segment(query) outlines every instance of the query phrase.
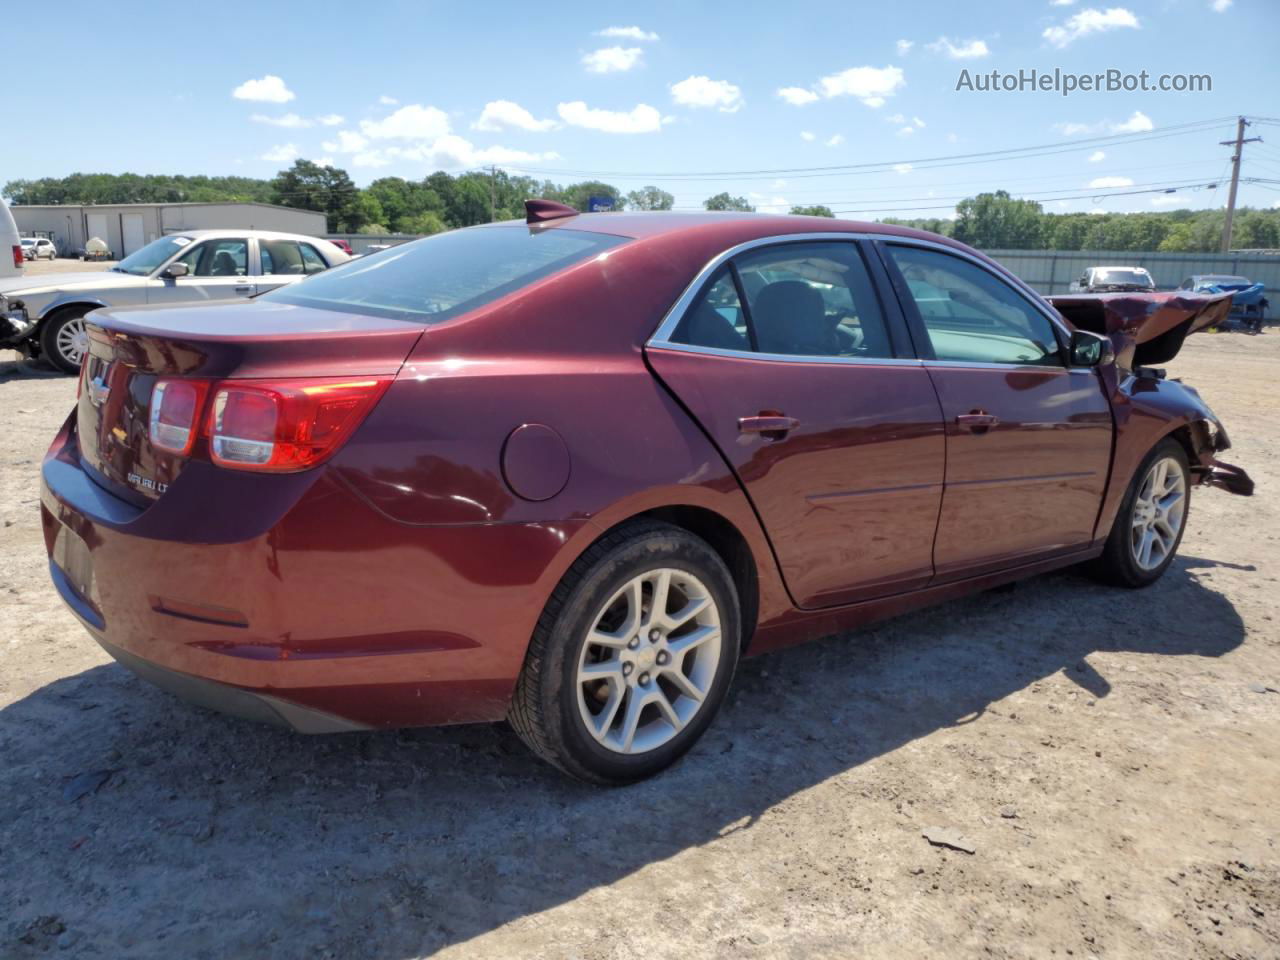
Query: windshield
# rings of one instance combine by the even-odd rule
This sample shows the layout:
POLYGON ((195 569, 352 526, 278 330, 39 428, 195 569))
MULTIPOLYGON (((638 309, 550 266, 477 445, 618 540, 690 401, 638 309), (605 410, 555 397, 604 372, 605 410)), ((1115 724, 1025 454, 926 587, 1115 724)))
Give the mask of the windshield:
POLYGON ((431 323, 443 321, 492 301, 544 277, 624 243, 627 238, 559 228, 537 230, 512 227, 482 227, 442 233, 354 260, 273 292, 261 298, 306 306, 431 323))
POLYGON ((1119 269, 1113 270, 1098 271, 1095 275, 1094 284, 1099 285, 1136 285, 1146 287, 1154 287, 1154 282, 1147 271, 1139 269, 1119 269))
POLYGON ((139 276, 148 276, 157 268, 184 247, 192 242, 191 238, 182 236, 171 236, 158 239, 148 244, 122 260, 112 270, 139 276))
POLYGON ((34 246, 36 241, 31 238, 21 238, 20 242, 22 246, 34 246))

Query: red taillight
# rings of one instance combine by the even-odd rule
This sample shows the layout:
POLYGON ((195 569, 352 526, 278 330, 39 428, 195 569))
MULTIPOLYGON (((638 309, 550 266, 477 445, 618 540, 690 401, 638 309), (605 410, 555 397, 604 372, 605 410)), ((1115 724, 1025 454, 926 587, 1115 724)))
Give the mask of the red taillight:
POLYGON ((376 404, 392 381, 389 376, 352 379, 315 379, 265 382, 257 381, 223 381, 214 388, 207 430, 213 463, 230 468, 276 472, 295 472, 315 466, 333 454, 376 404))
POLYGON ((170 453, 185 456, 189 454, 194 446, 203 407, 203 401, 208 385, 205 381, 171 379, 162 379, 155 384, 151 399, 149 421, 149 438, 153 446, 170 453))
POLYGON ((12 245, 12 251, 13 263, 15 267, 21 269, 24 265, 24 257, 22 249, 20 245, 12 245))

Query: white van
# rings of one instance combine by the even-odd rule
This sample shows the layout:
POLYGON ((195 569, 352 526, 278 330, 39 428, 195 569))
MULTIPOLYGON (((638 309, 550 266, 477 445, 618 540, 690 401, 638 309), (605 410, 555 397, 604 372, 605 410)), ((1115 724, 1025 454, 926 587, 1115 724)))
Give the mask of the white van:
POLYGON ((0 278, 20 276, 23 272, 24 256, 17 227, 6 203, 0 198, 0 278))

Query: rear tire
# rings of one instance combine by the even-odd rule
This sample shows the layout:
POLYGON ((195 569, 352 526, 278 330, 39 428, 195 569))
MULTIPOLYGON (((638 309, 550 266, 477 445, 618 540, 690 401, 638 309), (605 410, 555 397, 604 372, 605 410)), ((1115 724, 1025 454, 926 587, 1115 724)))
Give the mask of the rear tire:
POLYGON ((536 754, 575 778, 596 784, 621 785, 650 777, 675 762, 702 736, 723 702, 737 664, 741 635, 739 602, 734 582, 722 558, 704 541, 679 527, 651 521, 638 521, 622 525, 592 546, 576 561, 553 592, 535 629, 508 715, 512 728, 536 754))
POLYGON ((1149 586, 1161 577, 1172 563, 1185 531, 1190 504, 1190 476, 1187 456, 1181 444, 1172 438, 1165 438, 1150 451, 1139 466, 1121 504, 1102 555, 1093 563, 1092 572, 1097 578, 1112 585, 1135 589, 1149 586))
POLYGON ((88 310, 71 309, 55 315, 44 322, 39 337, 42 355, 54 366, 65 373, 78 374, 87 346, 84 317, 88 310))

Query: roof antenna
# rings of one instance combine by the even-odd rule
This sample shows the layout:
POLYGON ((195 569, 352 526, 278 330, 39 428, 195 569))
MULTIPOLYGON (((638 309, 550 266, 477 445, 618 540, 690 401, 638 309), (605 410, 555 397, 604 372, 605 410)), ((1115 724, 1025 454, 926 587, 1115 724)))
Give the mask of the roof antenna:
POLYGON ((526 222, 530 224, 580 215, 579 211, 572 207, 554 201, 543 199, 527 199, 525 203, 526 213, 526 222))

